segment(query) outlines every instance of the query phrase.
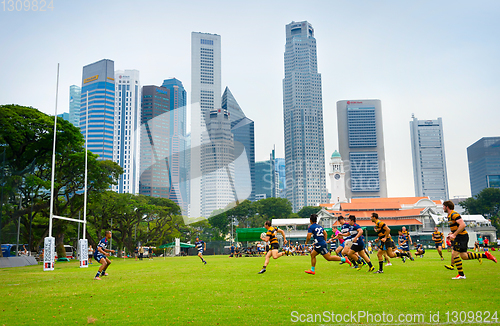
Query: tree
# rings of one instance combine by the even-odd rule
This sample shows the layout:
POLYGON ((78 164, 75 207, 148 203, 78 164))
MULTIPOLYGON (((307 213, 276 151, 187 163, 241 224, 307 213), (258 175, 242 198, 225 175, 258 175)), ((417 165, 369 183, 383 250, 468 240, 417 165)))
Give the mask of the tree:
MULTIPOLYGON (((0 143, 7 145, 6 156, 6 191, 3 200, 9 203, 3 207, 4 216, 8 216, 6 220, 2 219, 2 225, 16 221, 20 217, 26 234, 27 227, 35 221, 41 225, 45 224, 44 231, 39 240, 39 244, 48 233, 48 222, 49 212, 52 164, 53 124, 54 118, 47 115, 33 108, 14 105, 2 105, 0 111, 0 143), (45 219, 39 220, 36 215, 41 215, 45 219)), ((83 207, 83 198, 85 155, 84 140, 80 130, 65 120, 58 118, 57 137, 55 156, 56 160, 54 192, 54 214, 74 218, 83 207)), ((97 161, 97 155, 88 152, 88 193, 106 191, 112 184, 116 184, 117 179, 123 171, 116 163, 109 161, 97 161)), ((54 220, 53 229, 57 247, 58 255, 65 256, 63 244, 65 235, 72 222, 54 220)))
POLYGON ((296 214, 301 218, 308 218, 313 214, 314 214, 318 213, 321 209, 321 207, 317 206, 305 206, 296 214))
POLYGON ((500 189, 496 188, 484 188, 480 193, 473 197, 467 198, 466 200, 459 203, 465 210, 469 214, 480 214, 485 216, 491 219, 492 225, 496 227, 498 235, 500 228, 500 189))
POLYGON ((268 220, 275 218, 288 218, 292 213, 292 204, 288 199, 271 197, 271 198, 262 199, 257 202, 257 210, 258 214, 264 217, 268 220))
POLYGON ((227 212, 226 212, 221 209, 220 210, 216 210, 212 212, 211 216, 208 220, 211 226, 217 229, 218 231, 214 238, 214 240, 223 240, 225 235, 228 234, 229 230, 230 220, 227 215, 227 212))

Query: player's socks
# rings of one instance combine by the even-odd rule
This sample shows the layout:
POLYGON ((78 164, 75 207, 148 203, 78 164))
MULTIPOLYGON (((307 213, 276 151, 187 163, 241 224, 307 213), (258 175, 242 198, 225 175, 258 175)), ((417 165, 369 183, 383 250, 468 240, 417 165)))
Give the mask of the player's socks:
POLYGON ((373 266, 371 262, 367 262, 367 263, 370 268, 371 270, 373 266))
POLYGON ((383 266, 384 262, 383 261, 379 261, 379 271, 383 271, 383 266))
POLYGON ((454 263, 457 268, 458 272, 460 276, 464 276, 463 268, 462 265, 462 261, 460 257, 458 256, 454 258, 454 263))
POLYGON ((100 272, 98 271, 95 277, 95 278, 99 278, 100 274, 100 272))
POLYGON ((468 259, 476 259, 487 258, 487 255, 484 253, 480 253, 468 252, 467 255, 468 255, 468 259))
POLYGON ((315 267, 311 267, 311 271, 314 272, 315 272, 315 267))

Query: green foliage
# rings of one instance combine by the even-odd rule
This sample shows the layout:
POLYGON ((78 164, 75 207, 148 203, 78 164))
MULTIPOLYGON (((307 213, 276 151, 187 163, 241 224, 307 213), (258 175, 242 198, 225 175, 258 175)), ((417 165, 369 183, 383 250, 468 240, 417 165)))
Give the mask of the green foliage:
POLYGON ((317 206, 305 206, 296 214, 301 218, 310 218, 310 215, 318 213, 321 209, 321 207, 317 206))
POLYGON ((492 224, 497 230, 498 235, 500 231, 500 189, 496 188, 485 188, 477 195, 473 197, 468 198, 464 201, 460 202, 460 204, 465 210, 469 214, 480 214, 485 216, 491 220, 492 224))
POLYGON ((278 198, 272 197, 270 198, 263 199, 256 202, 257 206, 257 211, 259 215, 263 216, 269 220, 275 218, 279 219, 282 218, 288 218, 292 213, 292 204, 288 199, 284 198, 278 198))

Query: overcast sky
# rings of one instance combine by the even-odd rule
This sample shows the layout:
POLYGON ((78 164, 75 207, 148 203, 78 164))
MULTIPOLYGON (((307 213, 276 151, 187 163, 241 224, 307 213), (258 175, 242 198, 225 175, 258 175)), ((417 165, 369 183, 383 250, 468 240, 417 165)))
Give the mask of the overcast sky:
POLYGON ((284 65, 285 25, 293 21, 308 21, 314 26, 318 52, 318 70, 322 75, 326 162, 338 147, 336 105, 337 100, 381 99, 382 106, 389 196, 414 196, 409 124, 413 112, 418 119, 443 119, 450 196, 470 196, 470 188, 466 148, 482 137, 500 135, 500 67, 500 1, 485 1, 372 1, 290 1, 223 1, 87 0, 83 1, 53 0, 53 11, 40 12, 10 11, 0 3, 0 104, 12 103, 35 107, 46 113, 54 114, 57 63, 61 63, 58 112, 69 112, 69 85, 81 85, 82 66, 105 58, 114 60, 116 69, 136 69, 140 71, 142 85, 160 85, 165 78, 177 77, 190 92, 190 40, 192 31, 220 34, 222 39, 222 90, 228 86, 246 115, 255 121, 256 161, 267 160, 274 143, 279 157, 284 157, 283 132, 282 83, 284 65))

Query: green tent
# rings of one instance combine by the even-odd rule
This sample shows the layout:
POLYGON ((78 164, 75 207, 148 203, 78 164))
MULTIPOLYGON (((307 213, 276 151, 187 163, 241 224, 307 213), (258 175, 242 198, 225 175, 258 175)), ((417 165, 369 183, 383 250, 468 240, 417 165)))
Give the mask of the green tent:
POLYGON ((261 233, 266 232, 268 231, 264 228, 237 228, 236 231, 236 240, 237 242, 250 241, 250 242, 257 241, 261 241, 260 237, 261 233))
MULTIPOLYGON (((163 249, 167 248, 171 248, 175 247, 175 242, 173 242, 171 243, 165 244, 158 247, 158 248, 163 249)), ((180 245, 181 248, 192 248, 196 246, 192 244, 189 244, 181 242, 180 245)))

